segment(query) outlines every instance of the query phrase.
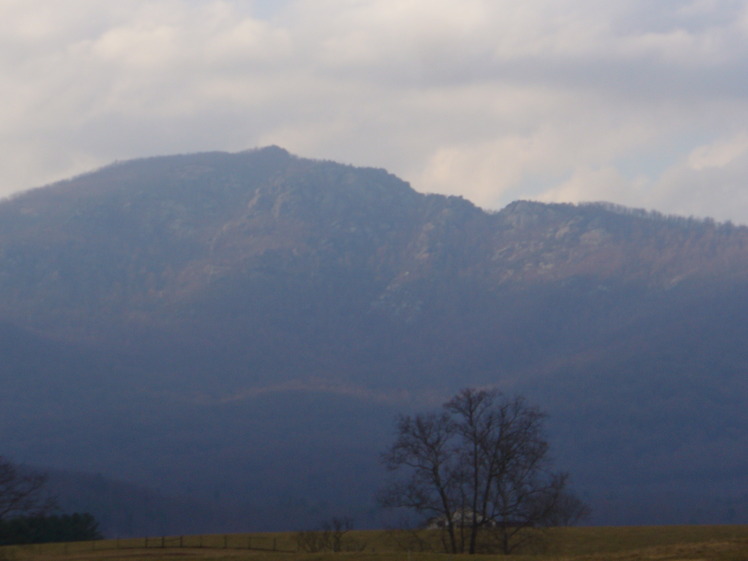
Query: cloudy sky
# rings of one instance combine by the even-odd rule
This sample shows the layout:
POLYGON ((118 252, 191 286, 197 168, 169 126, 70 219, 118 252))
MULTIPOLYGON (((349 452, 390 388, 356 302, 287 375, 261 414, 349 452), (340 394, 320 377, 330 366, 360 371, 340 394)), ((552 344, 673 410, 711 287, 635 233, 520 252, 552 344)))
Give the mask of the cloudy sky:
POLYGON ((0 171, 0 196, 51 182, 118 160, 154 155, 212 150, 236 151, 275 143, 298 155, 389 169, 420 191, 462 195, 484 208, 497 209, 518 198, 567 202, 604 200, 635 207, 748 223, 748 0, 122 0, 0 0, 0 145, 5 155, 0 171))

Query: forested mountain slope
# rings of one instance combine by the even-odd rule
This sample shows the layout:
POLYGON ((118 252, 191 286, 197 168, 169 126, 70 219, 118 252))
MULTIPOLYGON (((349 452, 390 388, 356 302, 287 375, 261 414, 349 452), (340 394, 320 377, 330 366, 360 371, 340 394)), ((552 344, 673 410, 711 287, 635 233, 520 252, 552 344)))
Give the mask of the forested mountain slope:
POLYGON ((578 491, 593 504, 598 522, 748 521, 743 493, 748 483, 748 415, 745 411, 748 324, 748 228, 602 205, 552 205, 519 201, 497 212, 486 212, 459 198, 420 194, 387 172, 303 159, 274 147, 234 154, 210 153, 128 161, 0 202, 0 332, 3 453, 35 464, 100 473, 218 505, 258 528, 311 527, 327 515, 349 513, 365 524, 377 524, 372 499, 382 475, 377 456, 390 437, 394 414, 437 403, 467 385, 496 385, 509 393, 520 392, 550 412, 549 427, 557 461, 571 471, 578 491))

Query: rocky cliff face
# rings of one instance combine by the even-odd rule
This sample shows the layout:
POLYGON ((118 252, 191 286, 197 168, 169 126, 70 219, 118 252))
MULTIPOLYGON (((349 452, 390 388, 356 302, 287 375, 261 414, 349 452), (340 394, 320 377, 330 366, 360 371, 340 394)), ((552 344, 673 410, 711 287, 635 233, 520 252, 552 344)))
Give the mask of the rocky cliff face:
POLYGON ((489 215, 461 198, 419 195, 405 183, 383 171, 299 159, 276 147, 237 154, 213 153, 124 162, 63 183, 22 195, 0 204, 0 304, 7 315, 26 315, 29 319, 68 312, 79 320, 108 309, 112 320, 137 310, 143 313, 199 294, 224 279, 282 272, 303 274, 349 273, 366 277, 391 289, 426 279, 454 277, 475 280, 494 290, 514 283, 555 282, 581 277, 664 289, 689 280, 745 278, 748 230, 727 225, 671 218, 602 205, 549 205, 520 201, 489 215))

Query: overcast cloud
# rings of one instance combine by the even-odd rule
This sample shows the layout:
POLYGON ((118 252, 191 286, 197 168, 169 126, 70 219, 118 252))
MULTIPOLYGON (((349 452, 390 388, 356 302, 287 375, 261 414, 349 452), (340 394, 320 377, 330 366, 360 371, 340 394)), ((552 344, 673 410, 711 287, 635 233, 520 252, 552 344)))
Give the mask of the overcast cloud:
POLYGON ((6 155, 0 173, 0 194, 5 195, 73 175, 114 161, 143 156, 211 150, 236 151, 274 143, 298 155, 385 168, 410 182, 419 191, 462 195, 484 208, 497 209, 518 198, 568 202, 605 200, 634 207, 748 223, 748 2, 741 0, 521 0, 126 0, 0 0, 0 146, 6 155))

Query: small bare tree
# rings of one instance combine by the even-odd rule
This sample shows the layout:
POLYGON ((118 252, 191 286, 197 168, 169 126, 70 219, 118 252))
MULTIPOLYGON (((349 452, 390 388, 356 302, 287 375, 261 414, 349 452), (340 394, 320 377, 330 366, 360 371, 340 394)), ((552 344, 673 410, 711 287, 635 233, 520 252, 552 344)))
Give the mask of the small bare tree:
POLYGON ((296 541, 298 549, 310 553, 325 551, 339 552, 344 550, 343 538, 353 527, 353 520, 346 517, 340 518, 336 517, 323 523, 320 529, 309 531, 301 531, 296 534, 296 541))
POLYGON ((532 534, 527 529, 553 525, 561 521, 574 522, 587 513, 586 507, 567 490, 568 475, 552 471, 542 427, 545 415, 519 397, 511 399, 496 391, 464 389, 444 405, 442 412, 400 417, 397 422, 397 436, 395 442, 382 456, 389 469, 406 475, 403 479, 391 483, 380 496, 383 506, 410 508, 432 520, 430 526, 444 530, 446 551, 475 553, 496 547, 505 554, 511 553, 532 534))
POLYGON ((21 467, 0 455, 0 520, 18 516, 30 516, 47 514, 54 506, 54 501, 46 492, 45 486, 47 481, 46 476, 21 467))

